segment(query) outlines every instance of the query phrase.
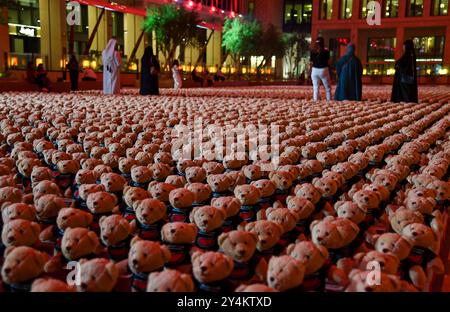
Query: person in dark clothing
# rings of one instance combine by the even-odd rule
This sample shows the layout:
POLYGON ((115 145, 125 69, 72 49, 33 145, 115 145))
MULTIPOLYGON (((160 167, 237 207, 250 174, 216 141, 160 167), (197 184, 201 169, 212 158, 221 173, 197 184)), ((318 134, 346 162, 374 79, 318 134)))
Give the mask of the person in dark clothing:
POLYGON ((327 102, 331 100, 331 89, 330 72, 329 65, 330 55, 329 51, 325 48, 324 44, 324 40, 322 37, 318 37, 311 51, 310 57, 311 67, 312 65, 311 77, 313 85, 313 100, 316 101, 319 99, 319 93, 320 81, 323 83, 326 93, 327 102))
POLYGON ((26 80, 31 83, 33 84, 36 83, 36 71, 33 62, 29 61, 27 65, 26 76, 26 80))
POLYGON ((48 79, 46 70, 44 68, 43 64, 39 64, 36 73, 36 82, 38 85, 41 91, 50 91, 50 80, 48 79))
POLYGON ((153 50, 151 46, 148 46, 145 50, 141 62, 142 71, 141 72, 141 82, 140 95, 159 95, 159 84, 158 75, 160 71, 160 65, 158 60, 154 54, 153 55, 153 50))
POLYGON ((67 64, 67 70, 68 68, 71 84, 71 89, 72 91, 76 91, 78 90, 79 70, 79 64, 74 54, 72 54, 68 63, 67 64))
POLYGON ((363 70, 361 62, 355 54, 355 47, 352 43, 347 46, 347 51, 345 55, 338 61, 336 65, 336 69, 339 80, 335 93, 335 100, 340 101, 347 100, 356 101, 360 101, 362 96, 362 76, 363 70))
POLYGON ((396 103, 401 102, 418 103, 418 93, 416 57, 413 40, 406 40, 403 45, 404 52, 400 59, 397 60, 395 64, 395 73, 393 85, 392 90, 391 101, 396 103))
POLYGON ((200 83, 200 87, 203 87, 203 83, 204 79, 200 76, 198 74, 195 68, 194 68, 192 72, 192 79, 194 82, 198 82, 200 83))

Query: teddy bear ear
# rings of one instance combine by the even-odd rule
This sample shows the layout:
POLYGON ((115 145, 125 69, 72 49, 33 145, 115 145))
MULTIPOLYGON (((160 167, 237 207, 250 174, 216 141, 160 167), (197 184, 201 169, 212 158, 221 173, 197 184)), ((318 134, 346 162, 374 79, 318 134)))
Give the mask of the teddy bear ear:
POLYGON ((91 241, 94 246, 95 246, 99 245, 99 241, 98 237, 96 233, 92 231, 89 231, 87 234, 88 237, 91 241))
POLYGON ((334 208, 336 212, 345 202, 346 201, 344 201, 338 201, 334 204, 334 208))
POLYGON ((243 230, 250 232, 255 228, 256 224, 256 222, 252 222, 244 224, 245 220, 243 223, 239 224, 238 228, 238 230, 243 230), (242 228, 243 226, 245 228, 243 229, 242 228), (240 229, 239 228, 240 227, 241 227, 240 229))
POLYGON ((191 259, 193 263, 197 258, 199 258, 204 252, 202 250, 198 249, 196 250, 195 251, 191 253, 191 259))
POLYGON ((218 245, 221 246, 228 237, 229 235, 228 231, 227 233, 223 233, 219 235, 218 240, 218 245))
POLYGON ((168 262, 171 258, 171 253, 168 247, 164 245, 161 245, 160 247, 162 258, 163 256, 164 262, 168 262))
POLYGON ((41 233, 41 228, 40 224, 39 224, 35 222, 31 222, 31 228, 35 234, 35 235, 39 235, 40 231, 41 233))
POLYGON ((194 284, 192 279, 190 275, 182 273, 180 276, 180 279, 183 283, 185 287, 185 291, 188 292, 193 292, 194 290, 194 284))
POLYGON ((131 232, 131 226, 130 224, 126 219, 122 218, 119 222, 119 226, 126 232, 131 232))
POLYGON ((289 244, 286 248, 286 254, 289 255, 290 255, 290 254, 295 248, 296 244, 293 243, 289 244))
POLYGON ((318 220, 315 220, 311 222, 310 227, 310 228, 311 233, 316 225, 317 225, 322 221, 318 220))
POLYGON ((101 216, 99 220, 99 224, 101 227, 103 223, 107 217, 108 216, 101 216))
POLYGON ((136 243, 142 240, 139 236, 135 236, 130 242, 130 247, 134 245, 136 243))
POLYGON ((198 210, 199 207, 194 207, 191 212, 189 216, 189 219, 191 223, 194 223, 195 221, 195 215, 198 210))
POLYGON ((4 255, 5 259, 16 247, 17 246, 9 246, 5 248, 4 255))
POLYGON ((128 185, 124 187, 123 192, 124 196, 127 192, 127 191, 131 189, 131 186, 128 186, 128 185))

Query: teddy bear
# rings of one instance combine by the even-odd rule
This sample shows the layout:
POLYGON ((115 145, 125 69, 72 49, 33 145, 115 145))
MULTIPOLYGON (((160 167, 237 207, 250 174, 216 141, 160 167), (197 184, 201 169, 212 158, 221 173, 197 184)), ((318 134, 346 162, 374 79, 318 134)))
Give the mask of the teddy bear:
POLYGON ((311 217, 315 209, 314 204, 305 198, 296 196, 288 196, 286 202, 287 200, 287 207, 296 217, 297 222, 294 230, 295 236, 300 236, 301 234, 308 235, 309 233, 309 224, 311 221, 311 217))
POLYGON ((236 292, 251 292, 255 293, 256 292, 260 293, 265 292, 277 292, 276 290, 264 284, 260 283, 255 283, 257 284, 253 284, 247 285, 243 284, 236 288, 235 291, 236 292))
POLYGON ((151 181, 148 186, 148 190, 150 193, 152 198, 158 199, 168 205, 171 191, 172 191, 176 189, 173 185, 166 183, 154 181, 151 181))
POLYGON ((147 199, 136 201, 133 206, 134 212, 135 210, 136 217, 131 223, 132 227, 136 229, 136 235, 142 239, 154 241, 158 241, 160 238, 160 233, 161 229, 165 222, 167 209, 163 202, 156 199, 151 198, 147 198, 147 199))
POLYGON ((124 211, 126 205, 123 199, 124 191, 125 187, 127 183, 126 179, 120 175, 116 173, 102 173, 101 176, 100 181, 101 179, 101 183, 105 188, 106 192, 113 194, 117 197, 117 201, 118 200, 116 205, 118 205, 120 211, 124 211))
MULTIPOLYGON (((2 219, 3 225, 11 220, 19 219, 23 219, 31 221, 35 221, 36 219, 36 210, 34 206, 23 203, 12 203, 14 204, 5 205, 2 209, 1 207, 2 219)), ((2 224, 0 221, 0 225, 2 224)))
POLYGON ((18 188, 10 186, 6 186, 2 188, 0 188, 0 208, 7 206, 14 203, 18 203, 22 202, 23 195, 22 191, 18 188))
POLYGON ((286 202, 286 198, 290 193, 291 187, 295 178, 290 172, 284 171, 273 171, 269 173, 269 179, 275 184, 276 190, 274 196, 274 201, 280 202, 283 206, 286 202))
POLYGON ((433 228, 435 232, 442 233, 444 227, 443 224, 441 212, 438 210, 433 210, 436 206, 436 202, 433 197, 420 196, 413 192, 408 192, 407 196, 404 202, 405 207, 412 211, 421 213, 423 215, 425 224, 429 225, 433 228))
POLYGON ((128 254, 129 244, 131 240, 131 235, 134 230, 130 224, 127 219, 119 215, 112 215, 108 216, 103 216, 99 219, 100 231, 100 235, 101 243, 106 247, 108 256, 111 260, 116 261, 120 261, 127 258, 128 254))
MULTIPOLYGON (((61 194, 60 190, 57 184, 47 180, 45 180, 40 182, 34 187, 33 188, 32 193, 33 201, 36 202, 38 201, 40 197, 45 195, 52 194, 60 196, 61 194)), ((24 199, 25 202, 28 202, 30 200, 24 199)))
POLYGON ((4 254, 5 258, 2 266, 1 275, 3 283, 6 289, 11 292, 29 292, 31 289, 32 282, 44 272, 44 268, 48 259, 48 255, 33 248, 28 246, 20 246, 18 247, 11 247, 6 250, 4 254))
POLYGON ((152 177, 155 181, 161 182, 165 180, 171 173, 172 170, 170 166, 164 163, 155 163, 149 166, 149 167, 153 174, 152 177))
POLYGON ((450 182, 448 182, 441 180, 434 180, 426 186, 429 189, 434 189, 436 192, 435 198, 436 204, 436 209, 442 212, 442 213, 446 211, 446 207, 450 207, 450 182))
POLYGON ((212 192, 212 197, 215 198, 232 195, 232 192, 230 192, 230 189, 233 183, 233 181, 229 175, 225 174, 212 174, 207 176, 207 182, 212 192))
POLYGON ((183 292, 185 293, 194 291, 194 283, 192 279, 191 275, 182 273, 176 270, 168 269, 161 272, 156 272, 150 273, 149 278, 148 276, 147 292, 183 292))
POLYGON ((273 256, 270 260, 268 264, 267 277, 267 285, 272 288, 278 291, 283 292, 289 291, 293 292, 297 291, 301 291, 301 285, 303 282, 305 271, 305 266, 302 261, 296 259, 290 256, 286 255, 280 256, 273 256))
POLYGON ((359 224, 362 230, 368 229, 366 228, 377 223, 383 212, 380 208, 380 197, 379 193, 372 190, 367 189, 363 189, 356 192, 353 196, 353 202, 360 208, 366 211, 366 217, 364 221, 359 224))
POLYGON ((55 181, 58 186, 62 192, 64 192, 73 185, 77 172, 80 168, 79 162, 75 160, 69 159, 71 160, 62 160, 58 161, 57 166, 58 173, 55 178, 55 181))
POLYGON ((73 292, 76 290, 74 286, 69 286, 65 281, 57 280, 59 279, 47 278, 38 278, 36 279, 35 279, 31 286, 31 292, 50 292, 54 293, 59 292, 73 292))
POLYGON ((41 162, 39 159, 33 158, 23 158, 25 159, 21 159, 16 162, 16 166, 18 171, 18 176, 19 184, 20 184, 23 191, 27 193, 31 190, 31 175, 34 167, 38 167, 42 166, 41 162))
POLYGON ((184 176, 176 175, 170 175, 165 179, 165 183, 168 183, 178 188, 184 187, 186 183, 186 180, 184 176))
POLYGON ((387 209, 388 216, 391 228, 397 233, 401 235, 404 228, 408 225, 412 223, 423 223, 424 219, 423 215, 417 211, 413 211, 404 207, 400 207, 396 209, 387 209))
POLYGON ((256 181, 262 178, 263 176, 263 171, 262 171, 260 166, 258 165, 253 164, 251 165, 247 165, 242 167, 242 170, 246 179, 246 184, 251 184, 251 182, 256 181))
POLYGON ((259 189, 252 185, 245 184, 237 186, 234 190, 234 196, 238 199, 241 204, 239 215, 240 219, 247 222, 255 221, 260 210, 260 206, 258 204, 259 199, 260 201, 261 195, 259 189))
MULTIPOLYGON (((27 220, 21 219, 14 219, 16 220, 11 220, 3 225, 1 235, 2 245, 7 248, 10 246, 31 246, 36 247, 39 239, 39 235, 41 228, 39 224, 35 222, 27 220)), ((4 251, 2 247, 0 247, 0 251, 4 251)))
POLYGON ((196 207, 206 205, 210 203, 211 194, 212 190, 208 184, 198 183, 199 182, 195 182, 187 185, 186 188, 194 194, 194 201, 192 204, 193 207, 196 207))
POLYGON ((345 218, 339 218, 328 216, 321 220, 314 220, 310 225, 311 239, 314 244, 323 246, 328 249, 330 258, 335 265, 339 259, 346 257, 350 257, 356 249, 360 248, 361 242, 356 239, 360 230, 358 226, 350 220, 345 218))
POLYGON ((127 183, 130 183, 131 179, 131 174, 132 168, 138 165, 137 161, 135 159, 131 158, 124 157, 120 157, 118 163, 118 168, 120 172, 120 173, 127 181, 127 183))
POLYGON ((174 189, 170 191, 169 198, 170 205, 168 208, 168 215, 171 222, 179 221, 183 222, 187 222, 189 219, 189 215, 191 212, 193 207, 193 203, 195 199, 195 194, 189 190, 185 188, 174 189))
POLYGON ((363 207, 358 206, 355 202, 351 201, 337 201, 334 206, 335 211, 336 209, 337 217, 350 219, 352 221, 356 224, 359 224, 366 219, 367 210, 363 207))
POLYGON ((42 224, 44 228, 48 226, 55 225, 56 223, 56 219, 60 210, 65 207, 66 207, 66 203, 64 199, 56 195, 52 194, 47 194, 49 195, 44 195, 39 198, 35 203, 36 215, 38 221, 42 224))
POLYGON ((91 230, 98 234, 100 233, 100 228, 99 221, 102 216, 108 216, 119 211, 117 206, 118 200, 116 195, 103 191, 99 191, 101 192, 90 193, 87 198, 86 203, 88 208, 90 212, 93 216, 93 220, 90 226, 91 230))
POLYGON ((35 186, 40 182, 44 180, 47 180, 52 181, 54 178, 52 171, 49 168, 45 167, 33 167, 33 168, 30 179, 31 179, 31 187, 35 186))
POLYGON ((197 166, 191 166, 185 169, 185 173, 186 181, 189 183, 204 183, 207 178, 207 173, 205 169, 201 167, 197 166))
POLYGON ((283 251, 285 247, 296 240, 299 236, 296 231, 295 228, 298 221, 298 215, 294 212, 289 209, 285 208, 268 208, 265 213, 267 220, 277 223, 283 230, 279 240, 275 248, 275 253, 278 254, 283 251))
POLYGON ((123 193, 123 200, 125 208, 121 211, 123 216, 125 217, 128 222, 129 222, 133 221, 136 217, 134 207, 135 203, 142 200, 149 198, 150 198, 150 195, 147 190, 137 187, 135 187, 125 186, 123 193))
POLYGON ((304 184, 300 184, 295 187, 294 192, 297 197, 305 198, 306 199, 315 205, 317 205, 319 202, 321 198, 321 194, 320 192, 313 184, 309 183, 302 183, 304 184))
POLYGON ((192 268, 193 275, 195 279, 197 292, 200 293, 219 293, 229 291, 231 290, 231 286, 229 285, 228 278, 232 271, 233 271, 234 263, 233 259, 222 253, 211 251, 207 252, 195 251, 191 257, 193 270, 192 268))
POLYGON ((158 242, 154 242, 140 239, 139 237, 134 237, 130 243, 130 249, 128 255, 128 259, 123 260, 118 264, 120 273, 123 273, 123 267, 125 266, 130 274, 129 278, 131 285, 131 290, 134 292, 146 292, 148 277, 150 273, 161 270, 166 263, 171 259, 171 253, 167 246, 162 245, 158 242))
POLYGON ((400 279, 395 275, 387 274, 383 272, 379 272, 379 282, 376 282, 372 271, 368 271, 364 270, 354 269, 349 274, 350 283, 349 284, 345 291, 348 292, 399 292, 404 289, 411 289, 406 286, 402 286, 400 279))
POLYGON ((305 267, 304 277, 302 287, 303 291, 343 291, 348 283, 348 279, 346 273, 335 265, 330 262, 328 250, 323 246, 317 245, 310 241, 302 241, 295 244, 290 244, 286 249, 286 254, 302 262, 305 267))
POLYGON ((239 214, 241 206, 241 202, 233 196, 228 196, 225 197, 212 198, 211 202, 211 206, 220 209, 224 210, 226 213, 226 218, 223 223, 222 228, 222 232, 228 232, 234 229, 236 229, 240 222, 239 214))
POLYGON ((203 167, 206 171, 207 175, 208 176, 216 174, 220 174, 223 173, 225 169, 222 163, 214 161, 209 161, 211 162, 206 162, 202 164, 202 169, 203 167))
POLYGON ((197 237, 198 230, 196 225, 192 223, 176 222, 171 222, 163 225, 161 231, 161 240, 169 249, 171 253, 171 259, 165 265, 170 268, 175 268, 180 271, 184 271, 188 272, 191 270, 190 253, 197 237))
POLYGON ((110 260, 103 258, 95 258, 90 260, 84 259, 80 259, 80 283, 77 287, 77 291, 82 292, 111 292, 115 288, 119 278, 119 270, 116 264, 110 260))
POLYGON ((273 195, 275 194, 276 188, 275 184, 270 180, 266 179, 258 179, 260 180, 253 181, 249 184, 254 186, 260 190, 261 196, 260 200, 258 202, 259 206, 259 210, 266 209, 272 206, 274 202, 273 195))
POLYGON ((234 263, 233 269, 229 277, 231 283, 239 284, 246 280, 246 282, 253 281, 264 281, 267 273, 267 263, 264 257, 261 257, 259 253, 256 252, 256 246, 258 242, 258 236, 253 232, 238 230, 233 230, 233 231, 221 234, 218 239, 218 243, 221 252, 233 259, 234 263))
POLYGON ((217 238, 222 231, 222 226, 224 221, 227 216, 226 211, 221 209, 210 206, 201 206, 199 207, 194 207, 191 212, 189 217, 190 221, 196 225, 198 229, 196 241, 196 246, 204 250, 217 250, 217 238))
POLYGON ((103 185, 99 184, 81 184, 78 190, 78 199, 74 201, 74 205, 75 207, 85 211, 89 211, 88 207, 87 206, 87 198, 89 194, 98 192, 103 191, 105 191, 105 187, 103 185))
POLYGON ((129 181, 129 185, 133 187, 138 187, 149 190, 149 183, 150 183, 152 179, 153 173, 149 167, 145 166, 137 166, 137 165, 132 167, 130 172, 131 176, 131 180, 129 181))

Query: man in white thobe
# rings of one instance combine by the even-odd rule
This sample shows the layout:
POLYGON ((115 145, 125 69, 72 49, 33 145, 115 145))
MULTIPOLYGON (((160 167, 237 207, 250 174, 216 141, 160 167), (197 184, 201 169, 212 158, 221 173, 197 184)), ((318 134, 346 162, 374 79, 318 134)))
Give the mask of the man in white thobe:
POLYGON ((120 94, 120 70, 122 62, 120 52, 116 51, 116 47, 117 41, 114 39, 110 39, 105 49, 102 53, 103 71, 103 94, 120 94))

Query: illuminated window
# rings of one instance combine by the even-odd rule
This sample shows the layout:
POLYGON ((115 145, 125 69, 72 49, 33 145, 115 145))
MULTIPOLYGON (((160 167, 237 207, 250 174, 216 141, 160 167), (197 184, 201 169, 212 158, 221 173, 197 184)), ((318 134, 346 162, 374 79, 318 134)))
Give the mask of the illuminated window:
POLYGON ((333 9, 332 11, 333 4, 333 0, 320 0, 319 14, 319 18, 323 20, 328 20, 332 18, 333 9))
POLYGON ((423 0, 408 0, 407 13, 406 15, 409 16, 413 17, 416 16, 422 16, 423 14, 423 0))
POLYGON ((253 16, 254 15, 255 7, 255 2, 253 1, 249 1, 248 4, 248 8, 247 13, 249 16, 253 16))
POLYGON ((399 0, 385 0, 384 3, 384 17, 389 18, 393 18, 398 17, 399 5, 399 0))
POLYGON ((285 24, 296 24, 309 23, 311 22, 312 8, 312 0, 286 0, 284 10, 284 18, 285 24))
POLYGON ((431 15, 436 16, 444 16, 448 15, 448 0, 433 0, 432 3, 431 11, 431 15))
POLYGON ((413 38, 414 44, 416 51, 417 62, 418 70, 419 75, 423 76, 430 75, 435 75, 439 74, 439 70, 442 69, 442 65, 444 50, 444 43, 445 41, 444 36, 427 36, 425 37, 417 37, 413 38))
POLYGON ((367 65, 365 71, 367 75, 389 75, 394 67, 395 57, 394 55, 396 46, 396 38, 368 38, 367 55, 367 65))
POLYGON ((340 19, 350 19, 352 16, 352 7, 353 1, 351 0, 341 0, 340 15, 340 19))
POLYGON ((360 18, 367 18, 367 3, 371 0, 361 0, 361 7, 360 14, 360 18))

